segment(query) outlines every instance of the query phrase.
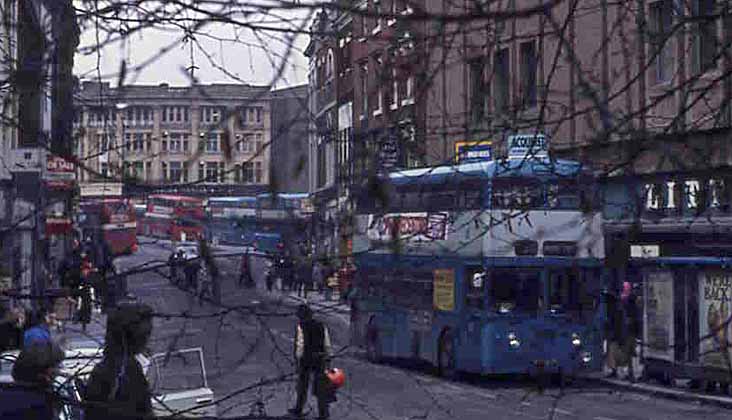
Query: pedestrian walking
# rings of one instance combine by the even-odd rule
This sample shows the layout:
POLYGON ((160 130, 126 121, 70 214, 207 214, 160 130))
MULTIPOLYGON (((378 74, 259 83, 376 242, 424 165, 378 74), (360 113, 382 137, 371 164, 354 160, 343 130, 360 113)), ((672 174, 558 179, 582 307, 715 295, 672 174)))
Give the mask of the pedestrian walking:
POLYGON ((13 380, 13 384, 3 384, 0 390, 0 417, 4 420, 53 420, 58 418, 60 404, 52 388, 52 382, 64 357, 64 353, 58 345, 52 342, 41 344, 34 344, 23 349, 14 364, 11 373, 13 380))
POLYGON ((177 284, 178 282, 179 269, 181 268, 181 265, 184 260, 184 254, 182 250, 177 251, 179 252, 172 252, 168 260, 169 269, 169 273, 170 279, 172 284, 177 284))
POLYGON ((254 287, 254 280, 252 276, 250 268, 251 264, 249 252, 249 247, 245 247, 245 251, 243 256, 241 260, 240 267, 239 286, 254 287))
POLYGON ((197 292, 198 284, 198 276, 200 268, 200 263, 198 258, 195 257, 184 260, 185 286, 186 289, 190 289, 197 292))
POLYGON ((321 263, 315 259, 314 259, 312 263, 312 275, 311 277, 314 284, 315 290, 321 293, 323 292, 323 284, 324 280, 323 275, 323 271, 321 263))
POLYGON ((93 368, 85 393, 85 420, 100 420, 137 419, 152 417, 151 392, 142 367, 135 356, 144 350, 152 333, 153 319, 153 311, 149 306, 138 303, 123 302, 110 312, 107 322, 104 355, 101 362, 93 368))
POLYGON ((297 399, 295 407, 288 410, 290 414, 301 416, 307 399, 308 386, 312 383, 312 393, 317 399, 319 415, 318 419, 329 419, 329 403, 333 401, 327 382, 326 371, 331 355, 331 344, 328 330, 323 323, 315 319, 309 306, 303 304, 298 307, 297 311, 298 323, 296 329, 294 348, 296 367, 298 376, 297 383, 297 399))
POLYGON ((636 354, 635 350, 636 344, 636 339, 639 332, 639 321, 638 316, 637 297, 633 291, 632 286, 630 282, 624 282, 620 299, 612 295, 609 300, 608 307, 610 311, 609 317, 611 320, 609 343, 608 347, 607 362, 610 372, 607 376, 612 378, 617 377, 617 370, 621 367, 627 367, 627 378, 631 381, 635 381, 633 365, 633 358, 636 354))
POLYGON ((24 333, 23 329, 25 322, 25 316, 24 311, 19 308, 10 308, 7 303, 3 303, 0 307, 0 352, 11 350, 19 349, 22 345, 24 333))

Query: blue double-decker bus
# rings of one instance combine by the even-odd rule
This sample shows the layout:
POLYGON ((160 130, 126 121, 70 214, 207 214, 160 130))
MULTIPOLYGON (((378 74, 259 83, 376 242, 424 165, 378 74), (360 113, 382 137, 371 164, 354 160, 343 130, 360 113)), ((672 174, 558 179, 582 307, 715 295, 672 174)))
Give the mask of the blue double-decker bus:
POLYGON ((583 370, 599 369, 602 365, 602 328, 605 317, 603 262, 604 250, 601 212, 592 205, 596 191, 592 174, 578 163, 534 154, 520 157, 394 172, 382 180, 380 194, 371 192, 358 196, 353 252, 356 269, 352 308, 352 343, 365 347, 368 358, 375 363, 385 358, 419 359, 432 363, 446 377, 461 371, 483 374, 532 374, 543 372, 571 375, 583 370))
POLYGON ((257 232, 254 246, 260 251, 272 253, 281 251, 278 247, 293 247, 307 240, 307 233, 308 217, 306 212, 307 202, 310 196, 306 193, 266 193, 257 195, 257 232))
POLYGON ((209 198, 206 208, 208 219, 206 234, 207 239, 214 244, 243 245, 250 246, 254 241, 255 234, 257 227, 257 198, 253 197, 215 197, 209 198))

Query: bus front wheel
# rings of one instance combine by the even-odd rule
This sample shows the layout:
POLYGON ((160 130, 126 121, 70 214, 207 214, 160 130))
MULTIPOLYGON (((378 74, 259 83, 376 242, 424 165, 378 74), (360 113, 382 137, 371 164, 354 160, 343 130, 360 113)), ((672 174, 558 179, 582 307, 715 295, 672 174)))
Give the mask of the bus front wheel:
POLYGON ((368 362, 376 363, 380 363, 382 359, 381 345, 378 330, 372 327, 368 330, 366 344, 366 354, 368 362))
POLYGON ((438 355, 438 372, 439 376, 449 379, 456 379, 457 377, 454 339, 452 333, 447 331, 441 335, 438 345, 439 352, 438 355))

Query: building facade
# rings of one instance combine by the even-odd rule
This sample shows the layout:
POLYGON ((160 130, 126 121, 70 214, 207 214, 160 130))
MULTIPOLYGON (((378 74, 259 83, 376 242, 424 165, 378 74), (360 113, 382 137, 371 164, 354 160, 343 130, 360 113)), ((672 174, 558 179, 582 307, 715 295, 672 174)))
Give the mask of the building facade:
POLYGON ((110 87, 109 83, 82 82, 76 101, 77 117, 74 125, 79 135, 75 152, 81 162, 78 173, 80 182, 85 183, 124 180, 126 184, 141 184, 148 187, 245 185, 255 187, 268 185, 270 181, 272 134, 271 100, 268 87, 231 84, 216 84, 176 87, 163 83, 159 85, 128 85, 121 88, 110 87))
MULTIPOLYGON (((57 286, 52 275, 67 251, 71 232, 71 198, 73 193, 72 132, 73 57, 79 42, 79 31, 71 0, 4 1, 0 12, 3 18, 0 39, 2 47, 2 60, 0 67, 3 79, 10 82, 1 91, 0 152, 4 158, 0 174, 0 277, 11 280, 2 282, 1 289, 11 288, 21 295, 41 295, 49 288, 57 286)), ((15 302, 28 306, 39 304, 40 300, 21 300, 15 302)))
POLYGON ((291 193, 301 193, 309 191, 309 136, 308 84, 294 87, 274 90, 270 93, 271 97, 272 131, 271 135, 272 143, 272 154, 276 163, 272 165, 271 182, 274 190, 291 193))
POLYGON ((338 185, 336 177, 336 159, 339 153, 340 144, 338 140, 338 106, 336 68, 336 57, 337 39, 331 35, 335 27, 334 23, 337 11, 323 10, 317 14, 311 28, 311 38, 304 54, 309 58, 309 108, 310 120, 309 150, 310 186, 309 190, 311 194, 315 211, 312 218, 312 231, 311 242, 314 252, 321 256, 334 256, 338 252, 337 220, 339 216, 338 207, 338 185))

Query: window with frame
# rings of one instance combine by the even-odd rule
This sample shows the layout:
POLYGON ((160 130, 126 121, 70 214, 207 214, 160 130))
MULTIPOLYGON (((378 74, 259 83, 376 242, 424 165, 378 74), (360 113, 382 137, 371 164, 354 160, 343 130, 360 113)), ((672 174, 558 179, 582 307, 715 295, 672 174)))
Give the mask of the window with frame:
POLYGON ((171 182, 178 183, 182 181, 182 162, 174 161, 169 162, 169 181, 171 182))
POLYGON ((242 165, 242 181, 245 183, 254 183, 255 178, 254 169, 254 163, 252 162, 244 162, 242 165))
POLYGON ((108 177, 109 175, 109 167, 108 163, 101 163, 100 166, 100 172, 103 177, 108 177))
POLYGON ((235 181, 236 183, 240 183, 242 180, 242 165, 240 164, 236 164, 234 168, 234 173, 235 181))
POLYGON ((692 49, 692 70, 694 74, 699 74, 704 73, 717 67, 716 58, 719 46, 719 42, 717 32, 717 20, 715 14, 716 0, 691 0, 692 8, 692 14, 695 19, 692 49))
POLYGON ((660 0, 650 4, 651 34, 651 40, 653 59, 653 63, 655 79, 656 83, 666 82, 671 80, 674 64, 674 55, 671 29, 673 24, 673 4, 672 0, 660 0))
POLYGON ((124 142, 125 148, 127 151, 131 151, 132 149, 133 138, 131 133, 125 133, 124 136, 124 142))
POLYGON ((495 110, 502 113, 508 111, 510 96, 510 77, 509 48, 502 48, 497 51, 494 56, 494 87, 493 91, 495 92, 494 101, 495 110))
POLYGON ((255 182, 257 183, 261 183, 263 177, 262 162, 254 162, 254 174, 255 182))
POLYGON ((152 168, 152 162, 148 161, 146 162, 145 163, 145 178, 147 181, 151 181, 153 179, 152 168))
POLYGON ((470 61, 469 65, 470 100, 471 120, 475 123, 479 123, 484 119, 486 112, 485 106, 486 92, 484 79, 485 67, 483 58, 478 58, 470 61))
POLYGON ((463 281, 465 289, 465 306, 468 308, 483 310, 486 305, 486 282, 487 278, 482 267, 480 266, 469 266, 465 268, 465 277, 463 281))
POLYGON ((182 151, 182 137, 181 133, 172 133, 171 135, 170 133, 169 150, 172 152, 178 152, 182 151))
POLYGON ((134 135, 133 150, 136 151, 143 151, 144 149, 144 144, 145 142, 143 133, 135 133, 134 135))
POLYGON ((256 110, 256 122, 261 124, 263 115, 263 110, 261 107, 257 107, 256 110))
POLYGON ((263 148, 263 136, 261 133, 257 133, 256 135, 255 133, 255 144, 254 151, 258 154, 262 152, 263 148))
POLYGON ((205 177, 205 163, 203 162, 199 162, 198 169, 198 180, 200 181, 204 181, 205 177))
POLYGON ((520 47, 521 73, 521 86, 522 102, 523 108, 532 108, 536 106, 537 102, 537 57, 535 40, 529 42, 521 43, 520 47))
POLYGON ((515 210, 544 208, 544 191, 541 184, 537 181, 532 181, 524 179, 511 179, 507 178, 494 180, 491 186, 491 198, 492 208, 499 209, 517 209, 515 210))
POLYGON ((206 162, 206 181, 209 182, 218 182, 219 174, 219 166, 218 162, 206 162))
POLYGON ((225 162, 219 162, 219 182, 223 183, 227 183, 228 175, 225 166, 225 162))
POLYGON ((206 139, 206 144, 205 148, 206 152, 214 153, 219 151, 219 133, 215 133, 211 132, 213 133, 208 133, 206 139))

